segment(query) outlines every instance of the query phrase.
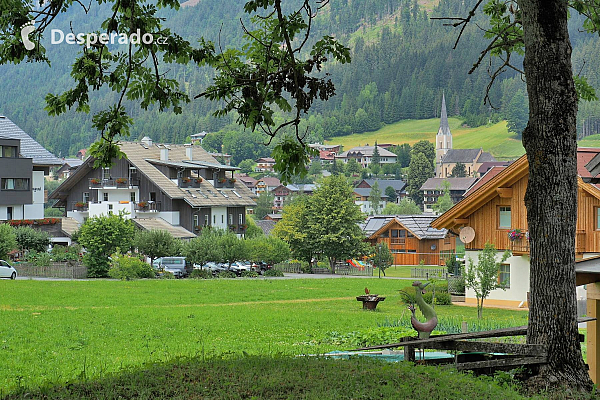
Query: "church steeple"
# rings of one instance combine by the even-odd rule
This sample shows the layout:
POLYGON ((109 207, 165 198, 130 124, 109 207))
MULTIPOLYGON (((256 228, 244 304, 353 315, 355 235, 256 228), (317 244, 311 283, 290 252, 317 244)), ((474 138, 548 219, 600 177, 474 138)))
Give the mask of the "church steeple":
POLYGON ((448 151, 452 149, 452 137, 448 121, 445 99, 445 95, 443 92, 440 120, 440 126, 436 138, 436 177, 446 177, 447 175, 442 169, 442 160, 448 151))
POLYGON ((448 122, 446 105, 445 100, 445 95, 443 92, 442 103, 440 121, 440 126, 438 131, 438 135, 451 135, 451 134, 448 122))

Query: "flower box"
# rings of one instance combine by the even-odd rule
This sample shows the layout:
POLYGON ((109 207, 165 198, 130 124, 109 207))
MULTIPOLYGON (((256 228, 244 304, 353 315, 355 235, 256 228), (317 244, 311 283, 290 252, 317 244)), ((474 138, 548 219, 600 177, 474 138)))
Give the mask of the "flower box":
POLYGON ((192 180, 189 178, 182 178, 182 182, 184 183, 188 183, 192 180))
POLYGON ((199 178, 195 178, 194 182, 197 183, 201 183, 203 180, 200 176, 199 178))
POLYGON ((75 204, 75 208, 79 208, 80 209, 85 207, 86 205, 86 204, 82 202, 78 202, 76 203, 75 204))
POLYGON ((508 232, 508 237, 510 241, 515 241, 521 239, 523 236, 523 234, 521 230, 519 229, 513 229, 508 232))
POLYGON ((117 178, 116 181, 117 184, 125 184, 127 183, 127 179, 125 178, 117 178))
POLYGON ((90 183, 95 185, 100 184, 100 179, 96 178, 91 178, 90 181, 90 183))

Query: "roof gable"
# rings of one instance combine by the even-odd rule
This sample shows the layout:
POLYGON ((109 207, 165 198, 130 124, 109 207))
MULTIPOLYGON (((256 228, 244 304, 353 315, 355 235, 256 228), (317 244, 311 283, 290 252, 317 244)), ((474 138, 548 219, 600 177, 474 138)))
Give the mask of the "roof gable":
POLYGON ((0 137, 11 139, 20 139, 20 153, 25 158, 32 158, 33 165, 54 166, 59 166, 63 165, 63 162, 47 150, 15 124, 11 120, 3 116, 0 119, 0 137))

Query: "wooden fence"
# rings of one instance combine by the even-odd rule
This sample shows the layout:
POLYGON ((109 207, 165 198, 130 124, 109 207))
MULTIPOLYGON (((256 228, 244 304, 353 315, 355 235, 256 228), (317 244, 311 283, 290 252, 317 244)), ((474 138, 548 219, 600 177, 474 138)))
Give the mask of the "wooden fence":
POLYGON ((285 273, 302 273, 301 264, 299 263, 281 263, 274 265, 274 269, 281 271, 285 273))
POLYGON ((52 278, 75 279, 83 279, 87 278, 87 268, 81 264, 71 263, 64 263, 54 262, 47 266, 36 266, 29 263, 25 263, 15 264, 14 267, 17 270, 18 276, 25 277, 45 277, 52 278))
POLYGON ((345 263, 336 264, 335 270, 335 274, 338 275, 364 276, 373 276, 373 266, 366 266, 361 269, 345 263))
POLYGON ((438 278, 447 279, 450 274, 448 272, 446 268, 411 268, 411 278, 423 278, 427 279, 432 278, 438 278))

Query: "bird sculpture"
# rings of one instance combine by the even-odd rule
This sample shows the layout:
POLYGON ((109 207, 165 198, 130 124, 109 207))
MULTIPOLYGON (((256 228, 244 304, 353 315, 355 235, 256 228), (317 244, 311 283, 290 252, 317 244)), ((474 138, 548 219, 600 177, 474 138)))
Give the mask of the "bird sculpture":
POLYGON ((370 294, 370 292, 368 288, 366 286, 365 289, 365 294, 368 295, 370 294))
POLYGON ((437 315, 433 307, 425 302, 423 298, 424 290, 429 283, 423 284, 419 281, 416 281, 411 285, 415 287, 415 301, 422 313, 426 317, 426 322, 420 322, 416 317, 414 304, 409 304, 408 308, 411 312, 411 324, 418 333, 419 339, 425 339, 429 338, 431 333, 436 327, 438 322, 437 315))

